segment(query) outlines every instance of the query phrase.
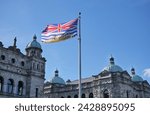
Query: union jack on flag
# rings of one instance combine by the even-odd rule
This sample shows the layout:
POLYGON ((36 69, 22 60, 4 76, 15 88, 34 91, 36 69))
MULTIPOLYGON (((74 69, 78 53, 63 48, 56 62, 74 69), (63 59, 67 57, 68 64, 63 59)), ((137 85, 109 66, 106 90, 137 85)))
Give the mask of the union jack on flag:
POLYGON ((41 41, 45 43, 50 43, 57 42, 71 38, 77 35, 77 34, 78 18, 75 19, 65 23, 55 24, 51 24, 49 25, 43 30, 41 35, 42 37, 41 41))

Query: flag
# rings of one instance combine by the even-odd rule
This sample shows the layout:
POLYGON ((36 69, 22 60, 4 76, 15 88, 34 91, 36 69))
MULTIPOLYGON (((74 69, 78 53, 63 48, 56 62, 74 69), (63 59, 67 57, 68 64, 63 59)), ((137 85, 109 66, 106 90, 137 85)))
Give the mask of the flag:
POLYGON ((51 24, 46 27, 42 32, 41 37, 42 37, 41 41, 45 43, 50 43, 57 42, 71 38, 77 35, 77 34, 78 18, 74 19, 70 21, 65 23, 55 24, 51 24))

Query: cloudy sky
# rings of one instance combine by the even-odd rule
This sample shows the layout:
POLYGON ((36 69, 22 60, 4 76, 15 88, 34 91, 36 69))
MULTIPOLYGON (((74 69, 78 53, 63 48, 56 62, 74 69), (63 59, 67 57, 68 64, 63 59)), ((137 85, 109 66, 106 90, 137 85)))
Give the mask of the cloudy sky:
POLYGON ((59 70, 61 77, 65 80, 69 79, 73 80, 79 78, 77 77, 78 69, 78 59, 77 37, 63 42, 52 44, 45 44, 41 43, 41 31, 49 24, 66 22, 73 19, 78 17, 78 13, 81 12, 81 25, 82 47, 82 77, 88 77, 100 73, 103 68, 109 64, 109 58, 111 53, 115 59, 115 63, 130 73, 130 70, 133 66, 135 69, 137 74, 141 76, 150 82, 150 43, 150 0, 0 0, 0 41, 2 41, 5 47, 7 47, 13 44, 13 40, 16 35, 17 39, 17 47, 19 47, 24 54, 27 43, 31 41, 34 34, 37 34, 38 40, 41 44, 43 49, 43 56, 47 59, 46 66, 46 79, 50 81, 50 78, 54 76, 54 72, 56 68, 59 70))

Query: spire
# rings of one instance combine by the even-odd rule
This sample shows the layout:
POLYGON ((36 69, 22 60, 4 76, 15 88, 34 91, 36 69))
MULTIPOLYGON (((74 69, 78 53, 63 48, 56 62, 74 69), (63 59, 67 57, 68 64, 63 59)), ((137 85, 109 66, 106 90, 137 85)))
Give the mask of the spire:
POLYGON ((113 56, 111 54, 110 60, 110 64, 113 65, 115 64, 113 56))
POLYGON ((19 48, 18 49, 16 45, 17 39, 15 36, 14 40, 13 45, 8 47, 8 49, 16 52, 20 53, 20 49, 19 48))
POLYGON ((33 40, 36 40, 37 38, 36 33, 33 37, 33 40))
POLYGON ((55 77, 58 77, 59 76, 59 72, 56 68, 55 73, 55 77))
POLYGON ((17 38, 15 36, 14 41, 14 45, 13 45, 16 49, 16 46, 17 38))
POLYGON ((135 75, 135 70, 132 66, 131 71, 131 75, 135 75))

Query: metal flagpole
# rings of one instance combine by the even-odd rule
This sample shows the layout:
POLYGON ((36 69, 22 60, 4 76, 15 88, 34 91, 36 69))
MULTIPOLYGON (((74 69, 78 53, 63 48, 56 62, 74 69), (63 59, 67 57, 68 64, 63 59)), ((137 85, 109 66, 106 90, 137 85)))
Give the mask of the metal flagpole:
POLYGON ((82 91, 82 87, 81 84, 82 86, 81 81, 81 25, 80 27, 81 19, 81 12, 79 12, 78 22, 79 24, 78 28, 79 26, 78 33, 78 68, 79 82, 79 98, 81 98, 82 91))

